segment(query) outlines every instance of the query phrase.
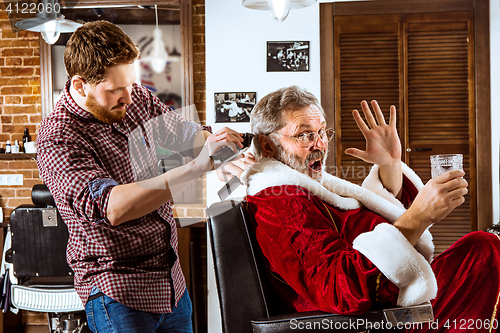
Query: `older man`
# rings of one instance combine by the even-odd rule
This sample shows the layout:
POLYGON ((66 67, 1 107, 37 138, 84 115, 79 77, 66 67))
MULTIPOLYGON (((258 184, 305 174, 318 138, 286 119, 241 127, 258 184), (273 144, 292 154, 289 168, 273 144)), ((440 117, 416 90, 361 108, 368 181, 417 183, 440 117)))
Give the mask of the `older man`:
POLYGON ((407 306, 432 300, 438 331, 457 331, 472 323, 474 328, 496 321, 499 290, 500 240, 494 235, 481 232, 471 233, 455 243, 451 248, 432 261, 434 246, 428 228, 441 220, 464 201, 467 185, 462 171, 450 171, 430 181, 424 186, 419 177, 407 166, 401 162, 401 146, 396 128, 396 109, 392 105, 388 125, 377 103, 373 101, 374 116, 365 100, 361 104, 367 123, 356 110, 353 115, 366 140, 366 151, 348 148, 345 152, 375 165, 361 187, 325 173, 326 145, 333 137, 333 131, 327 127, 323 109, 313 95, 293 85, 276 91, 262 98, 253 110, 251 119, 257 162, 241 176, 248 185, 248 210, 254 218, 254 230, 269 269, 269 274, 284 309, 299 311, 318 310, 346 314, 362 314, 376 303, 407 306))

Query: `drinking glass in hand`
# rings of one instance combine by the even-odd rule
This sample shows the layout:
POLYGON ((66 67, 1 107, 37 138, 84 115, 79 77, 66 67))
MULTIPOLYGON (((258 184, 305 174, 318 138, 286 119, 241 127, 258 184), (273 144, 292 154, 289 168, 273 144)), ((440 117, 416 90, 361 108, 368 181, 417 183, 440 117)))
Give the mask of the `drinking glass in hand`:
POLYGON ((434 178, 448 171, 453 170, 463 170, 463 154, 443 154, 441 155, 430 155, 431 165, 431 177, 434 178))

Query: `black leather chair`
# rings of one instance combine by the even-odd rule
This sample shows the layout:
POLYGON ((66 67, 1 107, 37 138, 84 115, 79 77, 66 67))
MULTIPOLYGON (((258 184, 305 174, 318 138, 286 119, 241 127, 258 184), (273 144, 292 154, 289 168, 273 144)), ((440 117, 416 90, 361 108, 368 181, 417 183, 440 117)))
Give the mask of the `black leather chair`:
POLYGON ((275 315, 275 311, 272 307, 272 296, 269 292, 269 284, 264 273, 262 264, 256 252, 257 248, 249 230, 246 214, 240 202, 228 201, 213 204, 208 210, 208 224, 222 318, 223 333, 270 332, 295 332, 302 327, 309 332, 325 332, 325 327, 337 332, 362 332, 373 328, 394 327, 407 324, 429 322, 433 320, 432 306, 428 303, 422 305, 409 307, 399 307, 369 312, 363 315, 357 316, 338 315, 319 311, 312 312, 292 313, 275 315))
POLYGON ((17 309, 47 313, 50 332, 89 332, 86 327, 84 308, 80 299, 74 288, 73 272, 66 262, 66 248, 68 237, 68 229, 58 212, 53 198, 46 185, 38 184, 33 187, 31 195, 33 203, 22 205, 13 210, 10 216, 10 226, 7 233, 2 264, 7 272, 4 278, 9 280, 11 284, 9 297, 3 301, 7 307, 12 306, 13 310, 17 309))

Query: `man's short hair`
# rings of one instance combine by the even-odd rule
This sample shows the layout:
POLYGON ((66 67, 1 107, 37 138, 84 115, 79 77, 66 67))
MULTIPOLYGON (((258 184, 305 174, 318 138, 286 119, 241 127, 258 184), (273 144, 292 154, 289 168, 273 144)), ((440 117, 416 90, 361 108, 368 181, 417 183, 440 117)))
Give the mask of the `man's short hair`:
POLYGON ((116 25, 107 21, 102 20, 87 23, 76 30, 72 35, 67 44, 64 54, 64 62, 67 74, 71 78, 77 75, 83 78, 87 84, 97 84, 105 80, 105 70, 113 65, 133 63, 139 57, 140 53, 137 47, 129 36, 128 36, 116 25))
POLYGON ((268 135, 277 132, 286 125, 282 119, 282 114, 286 111, 294 111, 312 105, 316 105, 321 112, 325 117, 324 111, 318 100, 314 95, 299 87, 294 85, 289 87, 282 88, 267 95, 260 99, 253 109, 250 116, 251 122, 251 131, 255 136, 253 142, 255 149, 255 156, 259 159, 262 155, 261 147, 258 139, 259 135, 268 135))

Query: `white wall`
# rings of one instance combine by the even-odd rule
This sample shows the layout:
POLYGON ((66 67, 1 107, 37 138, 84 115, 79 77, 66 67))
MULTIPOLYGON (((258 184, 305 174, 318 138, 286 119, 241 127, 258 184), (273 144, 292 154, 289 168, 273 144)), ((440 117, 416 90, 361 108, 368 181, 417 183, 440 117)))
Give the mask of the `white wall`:
MULTIPOLYGON (((267 12, 245 9, 238 0, 205 0, 206 34, 206 81, 207 103, 207 122, 215 131, 225 125, 241 132, 249 131, 249 124, 215 124, 213 93, 218 92, 237 92, 256 91, 258 100, 268 93, 278 88, 294 84, 304 87, 320 98, 319 27, 319 6, 293 11, 283 23, 279 24, 273 21, 267 12), (292 41, 310 40, 310 72, 266 73, 266 41, 292 41)), ((500 129, 500 9, 499 0, 490 0, 491 83, 492 164, 493 176, 493 196, 494 218, 492 223, 499 221, 499 163, 500 129)), ((209 332, 218 333, 222 331, 220 327, 220 315, 210 250, 208 266, 209 274, 208 288, 209 292, 208 308, 209 318, 209 332)), ((216 192, 223 185, 212 172, 208 177, 207 183, 208 191, 208 204, 218 201, 216 192)), ((243 196, 245 190, 241 187, 234 196, 243 196)), ((335 2, 331 0, 320 0, 320 2, 335 2)))
MULTIPOLYGON (((211 125, 215 131, 225 126, 229 127, 240 132, 248 132, 250 128, 249 123, 215 123, 214 102, 214 92, 256 92, 258 100, 270 92, 282 87, 295 84, 308 90, 320 98, 319 18, 319 5, 303 9, 291 11, 287 19, 281 24, 274 21, 267 12, 244 8, 239 0, 205 0, 206 35, 206 94, 207 124, 211 125), (266 72, 266 41, 310 41, 310 70, 306 72, 266 72)), ((209 332, 220 333, 220 315, 216 289, 213 273, 213 264, 209 252, 208 265, 209 275, 208 288, 209 298, 208 302, 209 332)), ((212 173, 207 176, 207 205, 219 201, 217 192, 224 184, 212 173)), ((233 196, 244 196, 244 189, 242 185, 233 196)))
MULTIPOLYGON (((211 125, 214 131, 226 126, 240 132, 246 132, 250 130, 249 123, 215 123, 214 102, 214 93, 225 92, 257 92, 257 100, 276 89, 294 84, 305 88, 320 98, 320 68, 319 45, 319 4, 303 9, 291 11, 287 19, 281 24, 274 21, 266 11, 248 9, 242 6, 240 1, 226 0, 206 0, 205 7, 206 29, 206 94, 207 124, 211 125), (266 41, 310 41, 310 53, 309 58, 310 68, 309 72, 266 72, 267 48, 266 41)), ((208 185, 208 189, 219 188, 224 184, 215 182, 213 187, 210 179, 216 176, 210 175, 208 185)), ((209 193, 208 200, 209 205, 218 199, 217 195, 213 196, 209 193)))

